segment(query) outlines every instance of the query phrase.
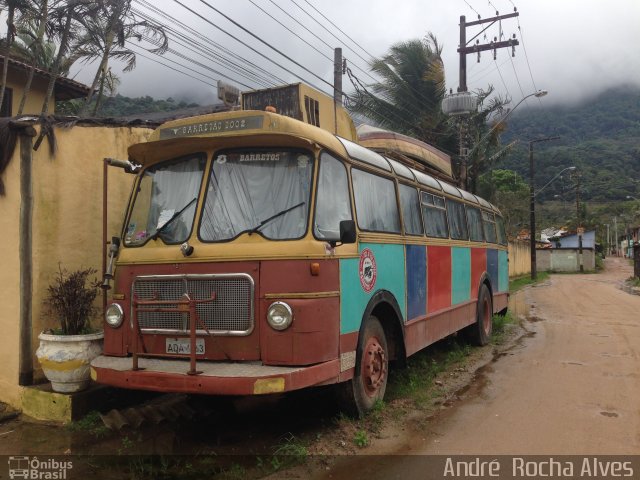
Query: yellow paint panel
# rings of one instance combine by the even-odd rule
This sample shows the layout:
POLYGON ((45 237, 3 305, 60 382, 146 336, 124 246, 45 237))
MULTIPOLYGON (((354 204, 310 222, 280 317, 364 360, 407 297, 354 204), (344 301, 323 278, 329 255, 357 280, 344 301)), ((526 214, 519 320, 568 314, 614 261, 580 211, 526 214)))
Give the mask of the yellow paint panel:
POLYGON ((274 378, 258 379, 254 384, 254 394, 263 394, 276 393, 283 392, 285 388, 285 379, 282 377, 278 377, 274 378))
POLYGON ((90 376, 93 381, 97 381, 97 371, 92 367, 90 367, 90 376))
POLYGON ((43 369, 46 369, 58 371, 68 371, 76 369, 88 364, 88 361, 78 360, 69 360, 62 362, 53 361, 45 358, 40 358, 39 362, 43 369))

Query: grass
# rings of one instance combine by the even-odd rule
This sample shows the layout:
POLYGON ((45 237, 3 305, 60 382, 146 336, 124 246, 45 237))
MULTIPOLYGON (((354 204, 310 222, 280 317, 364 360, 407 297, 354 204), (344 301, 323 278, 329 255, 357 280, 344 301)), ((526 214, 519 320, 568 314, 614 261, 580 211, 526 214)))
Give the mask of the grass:
POLYGON ((537 280, 532 280, 529 275, 515 278, 509 281, 509 292, 513 293, 518 290, 519 290, 528 285, 535 284, 547 280, 549 276, 549 272, 537 272, 537 280))
POLYGON ((507 311, 506 315, 494 315, 492 321, 493 319, 493 328, 491 342, 494 345, 499 345, 503 343, 507 332, 507 326, 513 324, 517 323, 517 319, 513 315, 511 311, 507 311))
POLYGON ((89 433, 97 438, 104 437, 110 431, 103 423, 98 411, 91 411, 86 416, 79 420, 71 423, 66 426, 67 429, 73 432, 85 432, 89 433))
POLYGON ((640 278, 631 276, 626 280, 627 284, 633 287, 640 287, 640 278))
POLYGON ((353 440, 353 441, 356 446, 360 448, 364 448, 368 446, 369 444, 369 440, 367 432, 364 430, 358 430, 355 434, 353 440))

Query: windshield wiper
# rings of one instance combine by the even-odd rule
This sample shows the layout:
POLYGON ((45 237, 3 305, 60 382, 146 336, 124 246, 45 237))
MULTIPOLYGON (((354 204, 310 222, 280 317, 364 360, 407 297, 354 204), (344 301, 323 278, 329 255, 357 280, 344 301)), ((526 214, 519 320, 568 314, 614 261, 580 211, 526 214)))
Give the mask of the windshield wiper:
POLYGON ((287 208, 260 222, 260 224, 253 228, 247 231, 249 235, 256 233, 266 224, 271 221, 305 204, 304 201, 292 206, 287 208))
POLYGON ((156 231, 150 238, 155 241, 161 233, 176 219, 188 208, 198 199, 195 196, 193 199, 171 217, 159 228, 156 231))

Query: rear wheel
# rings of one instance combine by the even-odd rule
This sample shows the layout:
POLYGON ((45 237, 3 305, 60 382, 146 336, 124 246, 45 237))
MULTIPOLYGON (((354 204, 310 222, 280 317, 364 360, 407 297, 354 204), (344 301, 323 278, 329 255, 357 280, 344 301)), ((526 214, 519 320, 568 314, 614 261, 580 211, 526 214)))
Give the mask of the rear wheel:
POLYGON ((489 290, 485 283, 480 288, 478 299, 476 317, 476 322, 468 327, 467 328, 467 333, 469 338, 474 344, 482 346, 488 344, 490 340, 492 332, 492 321, 493 313, 492 298, 489 290))
POLYGON ((361 416, 373 408, 376 402, 383 399, 386 389, 388 374, 388 351, 387 340, 381 322, 374 316, 369 316, 358 340, 354 378, 341 386, 342 392, 342 407, 350 413, 361 416))

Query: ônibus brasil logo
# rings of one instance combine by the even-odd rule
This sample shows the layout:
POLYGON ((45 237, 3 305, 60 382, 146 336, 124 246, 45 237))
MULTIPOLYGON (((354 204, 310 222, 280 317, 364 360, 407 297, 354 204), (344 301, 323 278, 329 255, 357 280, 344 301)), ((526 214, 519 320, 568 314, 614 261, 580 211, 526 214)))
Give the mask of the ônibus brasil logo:
POLYGON ((67 471, 72 469, 72 462, 65 460, 63 461, 50 458, 45 460, 40 460, 36 457, 20 456, 10 456, 8 460, 9 472, 9 479, 16 479, 53 480, 67 480, 67 471))

